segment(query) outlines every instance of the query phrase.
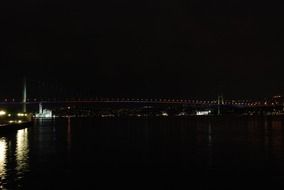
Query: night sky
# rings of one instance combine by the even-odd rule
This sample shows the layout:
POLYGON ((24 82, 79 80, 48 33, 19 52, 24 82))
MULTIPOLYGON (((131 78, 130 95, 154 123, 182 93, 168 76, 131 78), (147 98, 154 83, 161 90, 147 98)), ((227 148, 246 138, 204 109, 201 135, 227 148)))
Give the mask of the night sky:
POLYGON ((0 9, 1 18, 0 45, 1 76, 4 80, 0 82, 1 86, 0 97, 18 93, 19 84, 24 74, 30 79, 58 85, 70 89, 87 91, 94 96, 157 98, 155 97, 207 98, 211 99, 216 97, 219 91, 223 92, 225 98, 260 98, 277 94, 284 94, 284 71, 283 56, 284 28, 282 12, 284 7, 267 2, 254 2, 198 0, 194 1, 114 0, 91 1, 31 0, 23 1, 9 1, 1 2, 0 9))

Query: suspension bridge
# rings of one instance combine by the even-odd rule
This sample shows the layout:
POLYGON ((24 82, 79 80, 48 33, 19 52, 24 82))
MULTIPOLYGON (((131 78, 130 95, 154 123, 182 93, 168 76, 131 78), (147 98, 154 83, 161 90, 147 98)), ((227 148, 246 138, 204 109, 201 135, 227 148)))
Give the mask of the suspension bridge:
MULTIPOLYGON (((160 104, 177 105, 181 105, 198 107, 214 107, 227 106, 239 108, 254 107, 264 107, 279 106, 283 106, 283 102, 267 101, 269 102, 263 101, 241 100, 224 100, 222 95, 217 96, 217 100, 200 100, 188 99, 180 98, 182 99, 174 98, 176 99, 166 98, 131 98, 127 97, 121 98, 114 98, 116 97, 111 98, 99 97, 91 98, 69 97, 65 98, 61 97, 55 97, 49 98, 45 97, 35 98, 30 98, 27 96, 28 88, 27 81, 25 78, 23 81, 22 95, 22 99, 12 98, 8 98, 0 99, 0 105, 3 105, 7 106, 12 105, 22 105, 22 112, 27 112, 27 106, 30 105, 41 105, 41 106, 46 104, 51 105, 57 105, 90 104, 140 104, 151 105, 160 104)), ((220 110, 217 111, 220 112, 220 110)))

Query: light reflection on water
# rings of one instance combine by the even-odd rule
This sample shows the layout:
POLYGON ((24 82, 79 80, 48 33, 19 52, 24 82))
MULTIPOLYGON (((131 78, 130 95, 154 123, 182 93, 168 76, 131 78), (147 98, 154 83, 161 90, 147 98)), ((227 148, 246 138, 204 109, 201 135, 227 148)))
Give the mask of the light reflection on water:
MULTIPOLYGON (((279 170, 284 169, 284 124, 284 118, 229 118, 177 119, 107 119, 103 120, 86 118, 82 119, 69 118, 60 120, 39 122, 32 128, 20 130, 15 133, 0 138, 0 189, 20 189, 29 174, 34 177, 38 174, 50 176, 57 174, 69 176, 76 176, 76 172, 84 172, 84 168, 93 171, 102 171, 105 167, 112 168, 144 168, 148 169, 165 167, 174 168, 180 171, 201 171, 231 168, 236 171, 238 168, 263 169, 279 170)), ((32 176, 27 183, 34 183, 32 176)), ((45 182, 48 178, 43 177, 41 180, 45 182)))
POLYGON ((5 187, 7 175, 7 149, 8 149, 6 140, 3 136, 1 139, 0 137, 0 189, 6 189, 5 187))
POLYGON ((21 188, 22 184, 20 180, 24 178, 26 172, 28 172, 29 168, 29 150, 28 133, 28 129, 17 130, 16 134, 8 134, 0 138, 0 189, 16 189, 21 188))
POLYGON ((23 173, 21 172, 25 172, 28 171, 29 167, 28 161, 29 157, 29 152, 28 135, 28 129, 17 130, 16 141, 16 157, 17 165, 16 169, 19 175, 23 173))
POLYGON ((1 138, 0 139, 0 179, 3 179, 5 175, 6 171, 6 157, 7 147, 5 139, 3 137, 1 138))

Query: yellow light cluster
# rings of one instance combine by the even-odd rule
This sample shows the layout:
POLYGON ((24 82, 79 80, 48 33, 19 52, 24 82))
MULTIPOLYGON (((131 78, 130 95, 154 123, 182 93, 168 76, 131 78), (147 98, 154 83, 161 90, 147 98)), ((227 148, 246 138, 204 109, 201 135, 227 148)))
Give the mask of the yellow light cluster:
POLYGON ((9 123, 22 123, 22 120, 10 120, 9 123))
POLYGON ((28 115, 24 113, 23 113, 18 113, 17 116, 20 117, 24 117, 28 115))

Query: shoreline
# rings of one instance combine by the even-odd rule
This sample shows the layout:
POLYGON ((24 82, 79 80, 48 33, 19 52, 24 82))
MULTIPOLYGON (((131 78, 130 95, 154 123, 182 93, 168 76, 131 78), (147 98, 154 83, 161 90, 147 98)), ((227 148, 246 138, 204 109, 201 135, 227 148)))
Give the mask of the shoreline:
POLYGON ((5 133, 14 132, 21 129, 27 128, 33 125, 31 124, 34 122, 30 121, 25 121, 27 122, 20 123, 14 124, 16 123, 11 124, 7 123, 9 124, 1 124, 0 127, 0 134, 5 133))

